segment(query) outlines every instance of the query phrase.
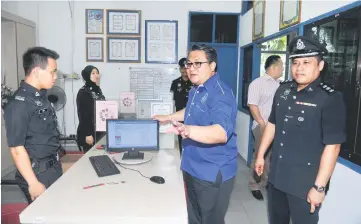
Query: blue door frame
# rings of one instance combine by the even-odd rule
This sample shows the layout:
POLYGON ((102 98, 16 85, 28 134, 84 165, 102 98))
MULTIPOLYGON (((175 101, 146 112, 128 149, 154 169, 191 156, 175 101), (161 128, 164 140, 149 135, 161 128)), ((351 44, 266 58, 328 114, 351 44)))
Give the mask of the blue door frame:
POLYGON ((219 72, 222 81, 231 87, 235 95, 237 94, 237 86, 238 64, 238 53, 239 47, 238 49, 239 39, 239 29, 240 13, 234 13, 202 12, 196 12, 190 11, 188 17, 189 15, 188 32, 188 51, 193 44, 205 44, 214 48, 217 50, 218 56, 217 68, 219 72), (216 23, 216 15, 237 15, 238 17, 237 36, 236 43, 215 43, 216 35, 215 31, 216 23), (191 29, 191 25, 190 23, 192 15, 203 15, 206 14, 213 14, 212 43, 197 42, 191 42, 190 37, 191 29), (236 59, 232 65, 230 58, 232 59, 236 59))

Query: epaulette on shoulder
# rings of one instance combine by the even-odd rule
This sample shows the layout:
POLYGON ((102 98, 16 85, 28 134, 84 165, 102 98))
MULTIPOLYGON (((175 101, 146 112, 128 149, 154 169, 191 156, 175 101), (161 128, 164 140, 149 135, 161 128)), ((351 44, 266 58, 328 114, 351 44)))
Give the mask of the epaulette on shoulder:
POLYGON ((294 81, 292 80, 285 80, 280 83, 281 85, 289 83, 292 83, 294 81))
POLYGON ((325 83, 320 83, 320 88, 326 92, 327 94, 331 95, 335 93, 337 91, 334 89, 329 85, 325 83))

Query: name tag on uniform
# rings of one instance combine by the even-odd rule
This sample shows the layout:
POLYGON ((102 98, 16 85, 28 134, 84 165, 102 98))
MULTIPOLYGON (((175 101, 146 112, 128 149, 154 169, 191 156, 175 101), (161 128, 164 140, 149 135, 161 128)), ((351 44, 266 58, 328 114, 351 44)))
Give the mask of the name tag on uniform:
POLYGON ((308 106, 317 107, 317 105, 315 104, 304 102, 302 102, 296 101, 296 104, 308 106))
POLYGON ((25 101, 25 97, 19 96, 15 96, 15 100, 24 101, 25 101))

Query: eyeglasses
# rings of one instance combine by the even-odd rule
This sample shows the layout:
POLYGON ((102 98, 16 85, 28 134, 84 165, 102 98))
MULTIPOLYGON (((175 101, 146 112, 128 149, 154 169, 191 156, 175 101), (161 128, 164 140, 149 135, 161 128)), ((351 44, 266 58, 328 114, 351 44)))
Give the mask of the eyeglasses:
POLYGON ((192 62, 185 63, 185 68, 188 69, 190 69, 193 65, 193 67, 198 69, 199 68, 200 68, 203 63, 210 63, 207 61, 205 62, 198 62, 190 63, 192 62))

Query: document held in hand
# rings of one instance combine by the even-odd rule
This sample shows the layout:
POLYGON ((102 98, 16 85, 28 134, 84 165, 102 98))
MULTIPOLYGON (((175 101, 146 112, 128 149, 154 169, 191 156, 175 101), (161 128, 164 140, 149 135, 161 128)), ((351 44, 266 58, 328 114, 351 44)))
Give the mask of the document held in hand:
MULTIPOLYGON (((152 102, 151 105, 151 115, 168 115, 172 113, 173 113, 173 103, 171 102, 152 102)), ((160 133, 165 133, 167 129, 168 129, 171 127, 171 123, 168 124, 162 125, 161 124, 159 129, 160 133)))

